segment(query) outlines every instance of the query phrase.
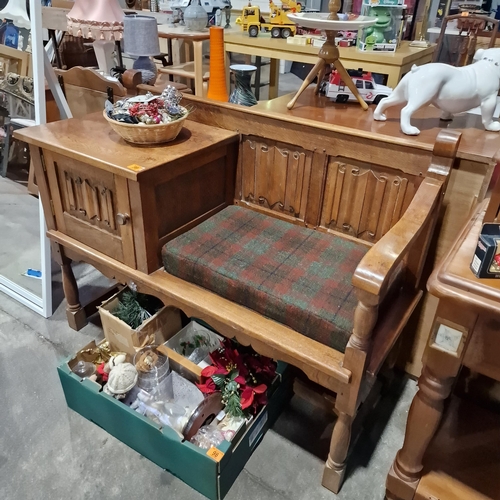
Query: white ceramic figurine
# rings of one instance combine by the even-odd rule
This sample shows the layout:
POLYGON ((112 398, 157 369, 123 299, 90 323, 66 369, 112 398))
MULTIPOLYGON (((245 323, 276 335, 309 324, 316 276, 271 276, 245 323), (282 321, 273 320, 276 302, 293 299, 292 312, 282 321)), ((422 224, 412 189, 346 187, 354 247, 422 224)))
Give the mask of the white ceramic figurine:
POLYGON ((497 102, 497 96, 500 85, 500 47, 490 49, 479 49, 474 56, 475 63, 464 67, 456 67, 439 63, 431 63, 419 67, 415 66, 403 78, 390 96, 381 100, 374 112, 374 120, 386 121, 384 112, 387 108, 400 104, 407 103, 400 113, 400 125, 402 132, 408 135, 418 135, 421 131, 416 127, 411 125, 411 117, 417 110, 427 105, 432 104, 443 112, 440 119, 451 120, 454 114, 464 112, 474 108, 480 105, 483 125, 489 131, 500 131, 500 122, 492 120, 497 102))

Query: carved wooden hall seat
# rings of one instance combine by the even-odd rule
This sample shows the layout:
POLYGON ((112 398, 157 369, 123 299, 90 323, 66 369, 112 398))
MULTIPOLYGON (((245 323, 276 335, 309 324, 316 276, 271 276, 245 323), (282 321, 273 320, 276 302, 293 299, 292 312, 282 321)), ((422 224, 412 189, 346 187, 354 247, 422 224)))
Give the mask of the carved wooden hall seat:
POLYGON ((70 260, 83 260, 122 283, 135 283, 140 291, 155 295, 166 304, 180 308, 188 316, 200 318, 223 335, 252 346, 258 352, 300 368, 310 380, 336 393, 335 408, 337 415, 322 484, 337 493, 344 475, 353 419, 370 392, 382 366, 421 297, 420 277, 461 134, 442 130, 433 148, 415 148, 407 141, 382 143, 343 128, 326 130, 323 123, 291 125, 273 117, 261 117, 241 107, 192 98, 196 106, 178 141, 166 147, 138 148, 124 143, 108 128, 101 115, 43 126, 22 133, 22 139, 30 143, 51 240, 55 255, 61 265, 70 323, 77 329, 86 322, 70 260))
MULTIPOLYGON (((421 295, 418 280, 439 209, 445 180, 432 179, 433 162, 422 181, 410 187, 406 179, 386 177, 375 169, 370 171, 334 158, 329 157, 321 217, 323 225, 341 225, 348 232, 363 229, 361 239, 309 229, 274 217, 268 198, 261 198, 257 202, 268 209, 265 214, 240 206, 230 206, 197 226, 165 244, 162 251, 164 272, 209 291, 204 300, 238 315, 241 305, 251 311, 244 331, 234 334, 244 344, 250 343, 258 350, 303 368, 310 377, 338 393, 336 407, 338 414, 322 484, 338 493, 343 477, 353 419, 378 370, 421 295), (311 366, 309 355, 318 360, 319 350, 322 362, 328 363, 328 372, 311 366), (278 331, 258 321, 262 316, 285 326, 278 331), (337 386, 340 373, 349 382, 337 386), (370 247, 364 243, 365 238, 376 243, 370 247), (385 220, 380 218, 385 203, 385 210, 385 220), (338 379, 325 381, 324 376, 338 379)), ((282 145, 270 146, 256 139, 244 137, 240 150, 241 182, 249 181, 259 172, 268 182, 280 161, 294 164, 299 177, 306 166, 306 154, 282 145), (244 164, 254 153, 255 173, 244 172, 244 164)), ((452 160, 457 138, 443 133, 435 144, 436 163, 441 163, 442 155, 452 160)), ((186 288, 195 308, 201 297, 186 288)), ((294 205, 282 206, 291 216, 297 216, 294 205)))

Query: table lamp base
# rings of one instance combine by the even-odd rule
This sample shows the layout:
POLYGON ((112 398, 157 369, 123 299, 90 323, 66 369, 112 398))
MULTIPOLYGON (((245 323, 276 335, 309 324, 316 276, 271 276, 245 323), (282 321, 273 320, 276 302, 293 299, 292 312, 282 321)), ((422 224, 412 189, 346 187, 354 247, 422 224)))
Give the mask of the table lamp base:
POLYGON ((141 56, 137 58, 133 65, 133 69, 141 72, 142 76, 142 83, 147 84, 154 84, 158 73, 157 67, 150 57, 146 56, 141 56))

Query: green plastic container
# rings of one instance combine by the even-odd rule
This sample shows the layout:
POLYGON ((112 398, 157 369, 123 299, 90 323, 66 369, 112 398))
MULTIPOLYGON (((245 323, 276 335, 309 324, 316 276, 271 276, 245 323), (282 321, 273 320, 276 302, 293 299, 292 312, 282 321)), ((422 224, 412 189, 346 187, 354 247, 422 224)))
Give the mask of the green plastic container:
POLYGON ((161 427, 100 390, 100 385, 87 379, 81 379, 72 372, 66 362, 57 368, 68 407, 99 426, 118 439, 162 468, 167 470, 211 500, 221 500, 227 493, 266 432, 275 421, 291 395, 291 379, 285 364, 277 365, 280 376, 272 387, 273 391, 268 403, 250 423, 240 439, 230 443, 225 441, 217 448, 225 454, 219 462, 207 455, 207 450, 201 449, 187 441, 183 441, 170 427, 161 427))

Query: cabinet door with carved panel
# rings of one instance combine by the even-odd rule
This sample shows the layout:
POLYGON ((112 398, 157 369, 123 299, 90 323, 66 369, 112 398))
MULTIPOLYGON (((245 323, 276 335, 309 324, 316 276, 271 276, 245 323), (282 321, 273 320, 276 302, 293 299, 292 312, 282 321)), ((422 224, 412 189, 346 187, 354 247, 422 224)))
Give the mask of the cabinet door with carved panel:
POLYGON ((324 228, 336 230, 367 241, 373 242, 377 241, 394 226, 407 209, 421 182, 423 177, 407 174, 403 172, 391 171, 378 166, 335 157, 330 157, 328 161, 320 224, 324 228))
POLYGON ((304 220, 305 216, 313 153, 292 145, 280 143, 275 141, 245 135, 240 146, 240 157, 238 177, 240 197, 241 201, 284 216, 304 220))
POLYGON ((96 250, 131 267, 136 267, 129 199, 127 179, 59 154, 44 150, 44 161, 51 193, 57 229, 96 250))

